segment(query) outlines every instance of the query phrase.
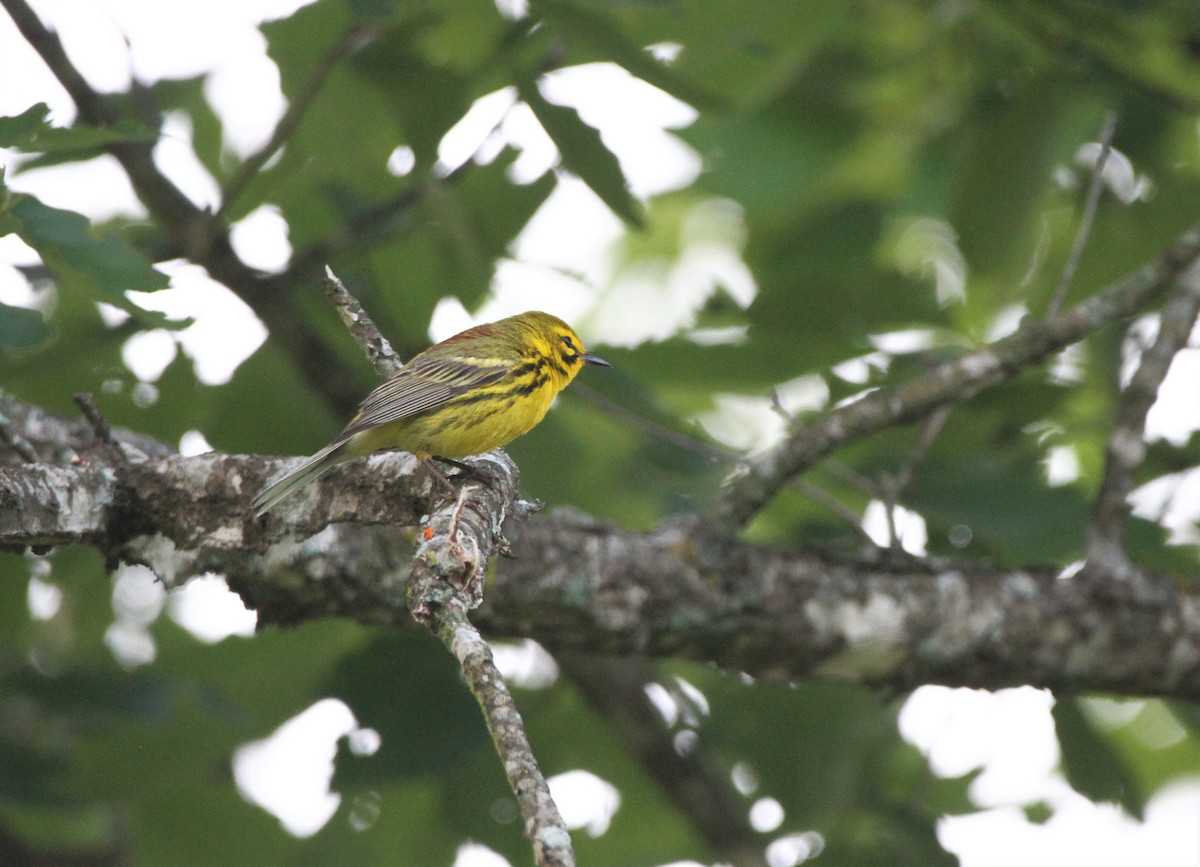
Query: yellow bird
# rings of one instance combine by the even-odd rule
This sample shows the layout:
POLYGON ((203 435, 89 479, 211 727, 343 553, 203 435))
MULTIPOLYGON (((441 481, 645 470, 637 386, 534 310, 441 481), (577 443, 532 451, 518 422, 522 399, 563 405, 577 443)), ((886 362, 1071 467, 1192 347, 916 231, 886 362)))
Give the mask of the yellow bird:
POLYGON ((451 459, 481 454, 504 445, 531 430, 544 418, 555 396, 572 381, 585 364, 611 366, 607 361, 586 352, 577 334, 561 319, 543 312, 532 311, 468 329, 433 346, 413 358, 400 372, 373 391, 362 403, 358 413, 335 440, 269 486, 253 502, 255 513, 259 517, 287 496, 340 462, 382 450, 404 450, 427 462, 434 456, 451 459))

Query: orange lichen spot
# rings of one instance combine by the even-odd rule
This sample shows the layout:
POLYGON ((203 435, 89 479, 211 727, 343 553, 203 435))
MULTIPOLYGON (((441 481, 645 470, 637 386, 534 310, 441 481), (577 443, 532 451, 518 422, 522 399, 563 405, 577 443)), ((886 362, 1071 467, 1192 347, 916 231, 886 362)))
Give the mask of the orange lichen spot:
POLYGON ((434 532, 430 526, 426 526, 422 531, 423 538, 427 541, 432 539, 434 535, 434 532))

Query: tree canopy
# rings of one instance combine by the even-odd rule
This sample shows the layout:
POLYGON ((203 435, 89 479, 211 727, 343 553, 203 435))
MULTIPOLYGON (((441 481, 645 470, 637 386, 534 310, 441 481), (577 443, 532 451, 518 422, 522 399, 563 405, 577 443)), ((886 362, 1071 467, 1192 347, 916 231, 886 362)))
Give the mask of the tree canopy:
MULTIPOLYGON (((1200 770, 1200 600, 1191 497, 1197 460, 1193 329, 1200 304, 1200 22, 1188 4, 1025 2, 610 3, 597 0, 319 0, 260 26, 287 108, 259 146, 236 148, 206 76, 136 80, 119 93, 93 86, 40 7, 0 0, 14 27, 66 91, 76 113, 65 118, 43 101, 0 119, 0 228, 37 254, 17 266, 29 298, 0 304, 0 862, 16 864, 450 864, 469 840, 522 865, 532 859, 520 812, 466 679, 482 675, 413 623, 411 599, 463 574, 483 603, 468 616, 490 641, 536 640, 542 676, 510 679, 538 765, 566 793, 569 772, 586 770, 592 809, 612 793, 610 815, 570 836, 580 864, 955 864, 936 831, 940 818, 973 812, 972 773, 943 777, 897 726, 906 696, 921 685, 1051 688, 1062 773, 1077 793, 1140 817, 1155 794, 1200 770), (287 455, 311 453, 335 435, 376 380, 322 288, 328 265, 405 359, 426 346, 437 312, 521 301, 565 315, 614 370, 579 378, 538 428, 480 466, 479 501, 439 501, 417 464, 397 455, 344 466, 264 522, 248 506, 287 455), (235 759, 325 697, 342 700, 357 721, 333 758, 337 812, 314 833, 291 834, 255 803, 235 759), (159 375, 139 377, 128 357, 136 339, 182 340, 191 322, 153 311, 184 263, 199 267, 248 306, 269 337, 222 382, 177 350, 159 375), (614 94, 560 87, 579 70, 631 76, 695 110, 665 121, 682 156, 669 180, 642 181, 647 153, 605 128, 614 94), (43 172, 116 163, 145 212, 98 219, 25 186, 43 172), (186 627, 178 598, 220 575, 258 616, 258 632, 206 642, 186 627), (596 225, 561 204, 581 190, 612 224, 601 264, 530 254, 525 243, 537 219, 556 219, 563 244, 596 225), (268 270, 238 240, 239 226, 267 212, 286 225, 287 261, 268 270), (164 140, 186 148, 216 194, 202 202, 161 157, 164 140), (514 129, 522 117, 554 146, 543 164, 514 129), (214 451, 180 457, 180 440, 198 431, 214 451), (477 136, 457 158, 446 143, 465 128, 477 136), (1102 695, 1127 699, 1125 716, 1102 713, 1102 695), (430 553, 414 527, 448 544, 430 553)), ((1052 806, 1018 804, 1037 822, 1052 806)))

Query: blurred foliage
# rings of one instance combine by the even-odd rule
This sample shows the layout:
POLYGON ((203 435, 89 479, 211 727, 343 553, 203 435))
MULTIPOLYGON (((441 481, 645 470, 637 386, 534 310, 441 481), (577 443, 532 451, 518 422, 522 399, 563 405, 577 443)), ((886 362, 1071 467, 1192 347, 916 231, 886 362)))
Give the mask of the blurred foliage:
MULTIPOLYGON (((669 299, 668 281, 632 296, 618 278, 671 272, 695 244, 723 244, 740 254, 757 288, 754 297, 717 275, 675 334, 630 348, 602 347, 616 368, 568 394, 543 425, 511 447, 531 493, 639 528, 703 505, 729 466, 701 424, 732 393, 768 412, 771 390, 815 374, 833 402, 899 380, 1047 309, 1073 240, 1089 172, 1074 159, 1111 109, 1119 116, 1114 144, 1154 193, 1127 205, 1106 194, 1068 300, 1079 300, 1154 254, 1200 214, 1200 162, 1194 117, 1200 105, 1200 22, 1189 4, 986 0, 872 3, 612 3, 605 0, 531 0, 527 19, 509 20, 488 0, 321 0, 261 27, 287 99, 306 107, 280 155, 249 176, 222 212, 231 222, 268 205, 285 219, 296 260, 329 261, 398 346, 421 349, 436 304, 449 297, 477 309, 520 233, 570 171, 631 228, 614 253, 613 280, 593 287, 596 312, 640 322, 669 299), (704 169, 688 187, 638 201, 608 143, 575 106, 555 105, 538 86, 548 70, 611 62, 699 110, 678 136, 698 153, 704 169), (561 153, 560 169, 516 181, 511 146, 456 167, 439 164, 439 144, 477 99, 505 88, 531 109, 561 153), (717 201, 728 219, 706 236, 697 215, 717 201), (909 348, 887 349, 883 334, 918 335, 909 348), (412 153, 411 169, 388 170, 398 147, 412 153), (736 339, 704 340, 706 329, 733 329, 736 339)), ((83 550, 38 558, 0 553, 0 835, 53 860, 85 854, 148 864, 450 864, 461 841, 481 841, 520 865, 529 859, 502 775, 474 706, 445 654, 424 636, 381 634, 334 621, 204 645, 165 616, 153 623, 154 664, 122 667, 104 644, 114 616, 103 564, 83 550), (333 784, 342 806, 320 833, 298 840, 240 794, 231 774, 232 753, 327 696, 340 697, 383 742, 373 757, 339 750, 333 784), (25 594, 33 577, 62 591, 63 603, 48 619, 33 619, 25 594)), ((131 336, 174 324, 131 303, 127 291, 158 291, 166 234, 151 221, 90 226, 82 215, 8 190, 0 174, 0 233, 15 234, 40 254, 37 310, 0 305, 0 385, 41 406, 71 412, 70 394, 93 390, 110 420, 174 442, 193 429, 226 451, 311 452, 342 423, 271 339, 222 385, 204 384, 181 352, 154 384, 140 383, 121 357, 131 336), (100 319, 98 301, 133 314, 115 325, 100 319)), ((896 731, 897 704, 849 687, 749 684, 731 674, 671 663, 662 666, 663 684, 689 683, 706 701, 675 721, 725 769, 751 770, 744 805, 774 797, 785 818, 761 840, 819 832, 818 864, 952 864, 934 832, 938 817, 972 811, 968 776, 942 780, 896 731)), ((1007 565, 1077 560, 1113 409, 1122 333, 1111 328, 1060 360, 955 408, 898 500, 926 518, 930 551, 1007 565), (1076 456, 1078 474, 1049 483, 1045 461, 1056 446, 1076 456)), ((549 775, 584 768, 618 788, 621 804, 604 832, 575 832, 581 863, 619 866, 712 859, 699 832, 640 768, 608 726, 565 682, 518 693, 539 758, 549 775)), ((1119 724, 1089 708, 1091 700, 1060 701, 1054 712, 1065 775, 1076 790, 1139 814, 1157 790, 1200 767, 1197 710, 1153 701, 1119 724)), ((112 145, 154 136, 141 110, 111 127, 53 126, 42 104, 0 122, 0 146, 27 154, 12 173, 90 159, 112 145)), ((919 430, 905 427, 852 446, 807 478, 860 514, 916 447, 919 430)), ((150 82, 125 101, 187 116, 198 162, 223 186, 241 169, 200 78, 150 82)), ((789 490, 751 528, 756 537, 790 544, 861 545, 859 537, 831 512, 789 490)), ((346 359, 345 387, 358 395, 369 382, 307 274, 277 297, 312 318, 346 359)), ((1133 559, 1158 568, 1195 573, 1194 548, 1168 545, 1160 525, 1144 519, 1126 537, 1133 559)), ((1198 447, 1156 442, 1138 482, 1190 472, 1198 447)))

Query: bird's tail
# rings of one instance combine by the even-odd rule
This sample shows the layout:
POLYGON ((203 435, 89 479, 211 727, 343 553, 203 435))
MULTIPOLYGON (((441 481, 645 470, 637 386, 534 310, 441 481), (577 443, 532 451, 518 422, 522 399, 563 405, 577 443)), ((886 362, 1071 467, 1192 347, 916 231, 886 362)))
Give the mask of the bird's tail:
POLYGON ((252 501, 256 517, 261 516, 299 488, 314 480, 335 465, 353 456, 345 453, 346 441, 339 441, 330 444, 307 459, 294 469, 269 485, 252 501))

